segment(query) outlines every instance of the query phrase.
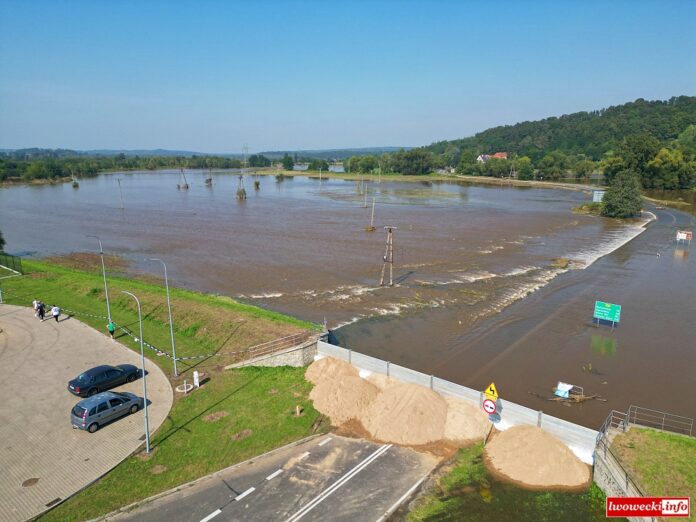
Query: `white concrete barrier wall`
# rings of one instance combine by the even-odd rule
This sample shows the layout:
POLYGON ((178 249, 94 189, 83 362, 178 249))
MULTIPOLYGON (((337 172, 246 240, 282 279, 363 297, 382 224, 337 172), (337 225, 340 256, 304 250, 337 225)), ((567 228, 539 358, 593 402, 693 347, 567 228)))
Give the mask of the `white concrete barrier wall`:
MULTIPOLYGON (((317 353, 321 356, 331 356, 349 362, 360 370, 379 374, 388 375, 398 381, 412 383, 431 388, 442 395, 458 397, 480 406, 482 392, 435 377, 413 370, 318 340, 317 353)), ((503 430, 516 425, 539 425, 544 430, 558 438, 565 444, 584 462, 592 464, 596 438, 599 432, 543 413, 536 410, 501 399, 501 421, 496 424, 497 428, 503 430)))

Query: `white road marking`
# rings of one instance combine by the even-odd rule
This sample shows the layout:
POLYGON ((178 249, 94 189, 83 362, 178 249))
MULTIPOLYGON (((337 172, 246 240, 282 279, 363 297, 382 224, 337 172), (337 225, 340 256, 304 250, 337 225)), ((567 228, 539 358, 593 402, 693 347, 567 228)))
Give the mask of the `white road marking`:
POLYGON ((233 500, 238 501, 244 498, 248 495, 255 491, 255 487, 251 487, 236 497, 234 498, 236 499, 233 500))
POLYGON ((401 497, 375 522, 383 522, 396 511, 396 510, 415 490, 428 476, 427 474, 420 479, 401 497))
POLYGON ((342 477, 294 514, 287 519, 287 522, 295 522, 303 517, 352 478, 390 448, 392 447, 392 444, 385 444, 379 448, 342 477))
POLYGON ((212 513, 204 518, 199 522, 207 522, 209 521, 221 513, 221 511, 222 510, 218 509, 212 513))
POLYGON ((265 480, 269 481, 277 476, 282 473, 283 469, 279 469, 265 478, 267 479, 265 480))
POLYGON ((318 444, 320 446, 326 445, 325 444, 332 440, 332 437, 328 437, 318 444))
POLYGON ((298 460, 302 460, 308 456, 309 456, 310 452, 307 452, 303 453, 303 454, 299 456, 298 460))

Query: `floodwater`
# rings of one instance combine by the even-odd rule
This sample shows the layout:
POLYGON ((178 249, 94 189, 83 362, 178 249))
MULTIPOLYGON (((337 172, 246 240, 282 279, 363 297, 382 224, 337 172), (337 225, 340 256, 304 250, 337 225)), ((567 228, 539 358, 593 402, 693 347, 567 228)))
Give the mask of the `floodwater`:
POLYGON ((0 223, 10 252, 34 252, 38 256, 97 249, 96 241, 84 235, 99 234, 107 251, 131 259, 134 269, 158 274, 159 267, 143 261, 150 256, 167 260, 171 284, 230 296, 317 322, 326 320, 342 343, 350 348, 480 389, 494 379, 502 397, 596 428, 611 408, 625 410, 630 403, 695 417, 696 361, 696 269, 688 247, 676 247, 673 240, 676 227, 694 227, 694 218, 674 211, 656 211, 658 219, 641 234, 643 222, 624 223, 573 213, 570 209, 589 199, 588 193, 568 190, 421 182, 366 183, 363 189, 354 181, 315 179, 299 176, 279 182, 272 176, 244 176, 247 201, 236 201, 237 175, 216 175, 212 188, 204 186, 204 172, 188 172, 190 190, 177 191, 178 172, 109 174, 81 181, 78 190, 67 184, 0 189, 0 223), (600 394, 609 400, 565 407, 529 394, 549 396, 558 379, 582 386, 587 394, 600 394), (590 323, 595 299, 623 304, 621 324, 615 329, 590 323), (394 225, 394 287, 379 288, 387 225, 394 225), (375 200, 375 232, 369 232, 372 196, 375 200), (560 267, 557 258, 571 259, 570 269, 560 267), (117 178, 121 179, 124 206, 121 210, 117 178))

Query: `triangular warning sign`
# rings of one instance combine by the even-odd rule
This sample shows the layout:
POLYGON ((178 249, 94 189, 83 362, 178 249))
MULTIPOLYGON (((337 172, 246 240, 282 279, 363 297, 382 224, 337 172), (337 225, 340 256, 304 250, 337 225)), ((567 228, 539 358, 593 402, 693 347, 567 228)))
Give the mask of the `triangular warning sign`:
POLYGON ((491 383, 484 391, 485 395, 489 398, 495 401, 499 397, 497 389, 495 385, 495 383, 491 383))

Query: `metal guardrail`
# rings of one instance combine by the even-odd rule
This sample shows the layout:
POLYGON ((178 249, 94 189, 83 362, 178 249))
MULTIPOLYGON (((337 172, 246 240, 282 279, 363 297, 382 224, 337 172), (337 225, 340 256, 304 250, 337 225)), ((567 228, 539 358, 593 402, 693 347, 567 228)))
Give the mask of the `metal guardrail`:
POLYGON ((263 356, 272 355, 283 350, 294 347, 319 337, 317 334, 310 332, 302 332, 260 344, 234 353, 236 354, 243 355, 243 359, 252 359, 263 356))
POLYGON ((632 405, 628 408, 627 417, 627 423, 649 427, 663 431, 667 431, 691 436, 693 433, 694 419, 665 412, 650 409, 638 406, 632 405))
POLYGON ((623 465, 620 458, 611 450, 608 437, 602 437, 594 451, 601 457, 615 481, 620 484, 626 496, 645 497, 645 493, 633 477, 623 465))

